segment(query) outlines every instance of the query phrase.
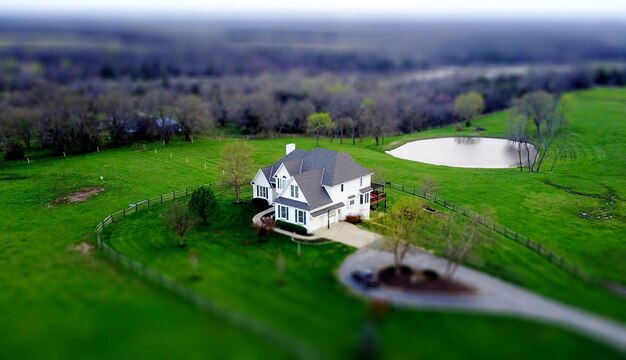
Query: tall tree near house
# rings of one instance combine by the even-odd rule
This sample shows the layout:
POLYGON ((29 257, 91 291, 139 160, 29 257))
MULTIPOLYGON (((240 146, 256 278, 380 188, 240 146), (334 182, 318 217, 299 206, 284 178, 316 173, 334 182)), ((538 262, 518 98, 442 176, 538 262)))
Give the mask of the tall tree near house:
POLYGON ((221 161, 220 166, 223 173, 223 182, 234 189, 236 198, 236 203, 240 203, 240 195, 242 186, 246 185, 250 181, 253 164, 252 159, 252 148, 248 143, 242 142, 235 142, 224 146, 221 152, 221 161))
POLYGON ((198 96, 194 95, 185 95, 176 99, 175 103, 174 112, 179 122, 186 142, 192 142, 192 132, 198 132, 207 131, 213 126, 213 120, 210 113, 208 105, 198 96))
POLYGON ((178 246, 182 248, 186 246, 185 241, 185 236, 190 229, 194 226, 196 221, 194 217, 188 208, 186 204, 176 202, 171 204, 166 213, 165 218, 168 225, 175 231, 179 238, 179 242, 178 246))
POLYGON ((325 134, 331 132, 335 128, 335 124, 330 116, 327 112, 320 112, 309 115, 307 119, 307 133, 311 134, 315 136, 317 146, 319 146, 319 135, 325 134))
POLYGON ((337 122, 337 132, 340 138, 340 143, 343 144, 343 138, 345 137, 346 133, 350 132, 353 127, 353 119, 349 117, 341 117, 337 122))
POLYGON ((471 122, 476 116, 481 115, 485 108, 485 103, 483 95, 474 91, 472 91, 467 93, 459 95, 456 99, 454 103, 455 111, 459 117, 466 121, 466 126, 471 126, 471 122))
POLYGON ((108 129, 111 137, 111 143, 116 146, 121 146, 127 144, 130 136, 129 130, 134 112, 134 105, 132 97, 128 94, 118 89, 114 91, 110 91, 98 97, 96 100, 97 108, 106 115, 106 119, 104 123, 108 129))

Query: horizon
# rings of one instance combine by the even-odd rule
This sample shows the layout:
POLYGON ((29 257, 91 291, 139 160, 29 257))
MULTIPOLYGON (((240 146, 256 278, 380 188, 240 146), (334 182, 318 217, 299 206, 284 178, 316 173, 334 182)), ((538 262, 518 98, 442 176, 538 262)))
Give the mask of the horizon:
POLYGON ((130 3, 118 0, 85 3, 74 0, 65 0, 52 3, 40 0, 28 0, 17 3, 0 0, 1 17, 38 18, 117 19, 196 19, 200 20, 207 19, 271 21, 291 20, 334 21, 438 21, 503 22, 507 21, 526 22, 538 21, 577 22, 626 21, 626 3, 612 0, 602 0, 592 3, 558 0, 547 3, 537 0, 526 1, 522 4, 518 3, 493 1, 483 1, 479 3, 467 3, 456 0, 443 0, 435 3, 409 2, 398 0, 390 0, 383 4, 371 1, 359 2, 351 0, 338 3, 326 0, 305 4, 282 1, 259 4, 251 0, 239 1, 235 3, 221 0, 206 2, 191 0, 174 1, 168 0, 159 0, 148 2, 141 1, 130 3))

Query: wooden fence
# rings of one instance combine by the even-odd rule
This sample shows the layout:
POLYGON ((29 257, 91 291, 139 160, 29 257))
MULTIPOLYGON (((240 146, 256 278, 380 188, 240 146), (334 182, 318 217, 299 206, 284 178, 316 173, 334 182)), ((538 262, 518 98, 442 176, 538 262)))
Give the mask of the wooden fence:
POLYGON ((98 248, 111 260, 119 264, 123 267, 138 274, 145 279, 154 283, 166 289, 197 306, 201 309, 209 313, 223 318, 238 326, 262 336, 274 344, 291 350, 295 357, 305 359, 315 359, 320 358, 310 347, 270 327, 263 323, 226 308, 190 289, 166 274, 151 268, 140 262, 124 255, 102 240, 100 235, 104 228, 119 221, 128 216, 155 205, 192 195, 193 189, 185 188, 133 203, 129 207, 108 215, 95 228, 98 248))
MULTIPOLYGON (((558 255, 541 244, 521 234, 484 217, 479 217, 481 224, 502 235, 533 251, 573 276, 593 285, 598 285, 612 291, 609 285, 586 274, 577 266, 563 257, 558 255)), ((474 216, 478 214, 464 207, 446 200, 436 195, 399 184, 388 182, 386 184, 389 188, 398 190, 428 200, 465 216, 474 216)))

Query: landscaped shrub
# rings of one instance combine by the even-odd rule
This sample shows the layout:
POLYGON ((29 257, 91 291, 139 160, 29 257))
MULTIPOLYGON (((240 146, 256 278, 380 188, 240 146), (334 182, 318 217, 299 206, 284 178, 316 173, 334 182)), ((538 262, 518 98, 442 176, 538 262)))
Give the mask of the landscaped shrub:
POLYGON ((275 221, 276 226, 284 230, 290 231, 302 235, 308 235, 307 229, 305 227, 280 220, 276 220, 276 223, 275 221))
POLYGON ((276 224, 275 220, 273 218, 269 217, 263 217, 260 221, 253 224, 252 226, 257 236, 264 236, 268 233, 272 231, 276 224))
POLYGON ((199 187, 193 192, 188 205, 191 212, 203 220, 203 222, 207 223, 210 217, 216 212, 217 208, 217 201, 215 196, 212 190, 208 187, 203 185, 199 187))
POLYGON ((5 155, 4 160, 8 161, 13 160, 21 160, 25 158, 25 154, 24 147, 18 142, 9 141, 4 147, 5 155))
POLYGON ((357 224, 362 222, 362 217, 359 215, 347 215, 345 219, 345 221, 353 224, 357 224))
POLYGON ((456 131, 460 132, 464 130, 463 126, 459 123, 456 123, 455 126, 456 131))

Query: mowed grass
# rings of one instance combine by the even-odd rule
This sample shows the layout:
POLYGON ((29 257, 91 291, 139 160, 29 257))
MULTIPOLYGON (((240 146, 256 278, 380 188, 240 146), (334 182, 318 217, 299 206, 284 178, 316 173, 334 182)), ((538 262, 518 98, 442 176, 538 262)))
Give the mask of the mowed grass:
MULTIPOLYGON (((223 306, 265 323, 282 332, 305 342, 322 358, 352 358, 357 356, 360 334, 370 318, 367 304, 349 293, 337 280, 335 272, 342 262, 354 249, 337 243, 301 247, 301 255, 297 256, 297 246, 284 236, 273 235, 260 240, 243 219, 250 219, 256 211, 249 205, 232 205, 232 196, 226 195, 226 200, 220 204, 219 216, 212 224, 198 226, 187 238, 187 247, 181 250, 177 245, 178 237, 166 226, 163 215, 167 205, 158 205, 128 217, 105 231, 102 238, 119 251, 174 277, 179 281, 223 306), (190 248, 200 254, 199 268, 194 270, 188 260, 190 248), (285 269, 282 273, 276 265, 280 255, 284 258, 285 269), (202 277, 200 281, 191 280, 195 273, 202 277)), ((610 350, 581 337, 556 328, 515 319, 452 313, 422 312, 406 310, 387 310, 376 323, 378 347, 384 358, 446 358, 523 357, 533 354, 541 358, 590 356, 599 351, 609 357, 616 356, 610 350), (509 345, 505 350, 497 345, 504 341, 509 345)))
MULTIPOLYGON (((284 351, 239 328, 232 327, 220 319, 206 315, 165 292, 136 279, 96 254, 83 256, 69 249, 80 241, 93 241, 93 226, 110 213, 150 196, 219 179, 219 152, 224 142, 198 141, 193 144, 176 143, 166 146, 147 144, 148 150, 127 148, 59 159, 42 159, 30 163, 0 163, 0 283, 4 285, 0 295, 0 348, 11 357, 35 357, 43 351, 32 343, 45 344, 46 357, 82 356, 112 357, 120 354, 157 357, 219 357, 285 356, 284 351), (103 185, 107 190, 83 204, 46 206, 53 198, 89 186, 103 185), (241 338, 246 338, 246 347, 241 346, 241 338)), ((481 170, 440 167, 391 158, 369 139, 355 146, 322 140, 321 146, 348 152, 366 167, 385 166, 390 181, 416 186, 426 174, 438 180, 442 197, 477 210, 485 206, 492 208, 498 222, 537 241, 581 266, 586 272, 601 278, 625 282, 626 266, 622 258, 626 251, 623 198, 626 190, 624 148, 626 93, 623 89, 601 89, 570 94, 567 106, 572 141, 579 145, 575 159, 557 163, 553 172, 530 174, 514 170, 481 170), (577 216, 581 209, 601 206, 598 199, 575 195, 545 184, 544 178, 581 192, 603 193, 608 185, 618 196, 611 220, 587 220, 577 216)), ((593 351, 609 351, 576 336, 529 322, 464 315, 397 311, 400 315, 380 326, 383 344, 403 334, 434 352, 438 347, 451 356, 472 352, 479 357, 488 346, 501 350, 501 342, 527 356, 535 350, 581 357, 593 351), (447 336, 454 339, 458 347, 432 340, 447 336), (528 335, 538 347, 523 345, 528 335)), ((525 287, 624 320, 622 301, 598 289, 586 289, 525 249, 514 244, 493 247, 491 260, 516 271, 527 268, 525 287)), ((333 294, 326 303, 355 312, 341 321, 350 322, 349 336, 320 345, 322 352, 339 356, 353 351, 354 329, 360 327, 368 313, 365 305, 349 296, 330 280, 341 255, 327 256, 322 248, 307 248, 304 260, 317 257, 310 253, 319 251, 328 279, 309 285, 324 303, 323 295, 333 294)), ((299 148, 313 149, 315 140, 299 138, 250 142, 255 150, 255 160, 259 166, 270 164, 283 154, 285 144, 294 141, 299 148)), ((506 112, 476 120, 474 126, 484 126, 488 136, 501 136, 506 126, 506 112)), ((209 270, 226 278, 246 273, 236 261, 231 265, 224 263, 209 270), (229 274, 230 269, 239 269, 238 274, 229 274)), ((458 135, 451 127, 419 133, 418 137, 458 135)), ((285 242, 276 239, 263 244, 272 255, 285 242)), ((254 305, 242 306, 243 296, 234 308, 248 312, 254 305)), ((288 311, 302 311, 314 318, 325 316, 292 307, 288 311)), ((266 320, 271 312, 264 308, 257 315, 266 320)), ((318 345, 323 334, 311 334, 312 341, 318 345)), ((275 258, 263 266, 275 271, 275 258)), ((222 290, 223 300, 236 297, 222 290)), ((247 229, 249 220, 244 218, 239 225, 247 229)), ((409 137, 386 139, 386 144, 409 137)), ((120 223, 120 231, 133 224, 120 223)), ((268 320, 276 326, 282 326, 279 320, 268 320)), ((242 246, 240 251, 250 251, 250 246, 242 246)), ((234 255, 223 261, 235 261, 234 255)), ((251 257, 249 263, 262 258, 251 257)), ((201 266, 209 266, 204 258, 201 266)))

